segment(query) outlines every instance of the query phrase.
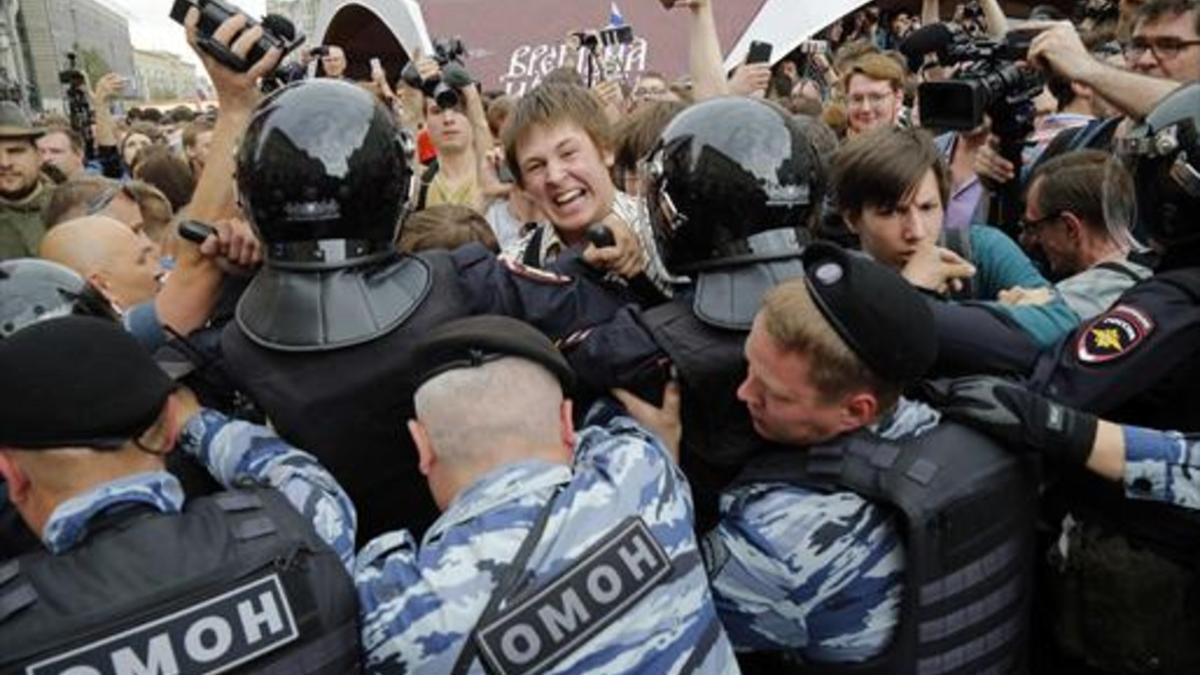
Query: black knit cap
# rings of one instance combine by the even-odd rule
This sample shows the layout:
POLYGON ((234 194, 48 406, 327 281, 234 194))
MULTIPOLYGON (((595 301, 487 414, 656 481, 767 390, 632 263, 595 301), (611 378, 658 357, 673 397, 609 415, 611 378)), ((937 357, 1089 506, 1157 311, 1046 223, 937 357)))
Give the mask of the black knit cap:
POLYGON ((452 321, 435 328, 415 347, 414 360, 421 369, 416 381, 417 388, 433 377, 454 369, 477 367, 504 357, 518 357, 532 361, 546 368, 558 379, 564 391, 569 392, 574 384, 574 374, 567 362, 546 336, 528 324, 509 317, 489 315, 482 315, 452 321))
POLYGON ((808 246, 802 256, 806 284, 819 310, 851 350, 881 379, 896 383, 905 383, 919 378, 934 364, 937 352, 933 315, 924 298, 899 274, 859 254, 850 253, 830 243, 820 242, 808 246))
POLYGON ((155 422, 175 385, 133 337, 112 320, 86 316, 68 316, 35 323, 0 341, 0 369, 5 383, 0 388, 0 446, 34 449, 69 447, 114 449, 139 436, 155 422))

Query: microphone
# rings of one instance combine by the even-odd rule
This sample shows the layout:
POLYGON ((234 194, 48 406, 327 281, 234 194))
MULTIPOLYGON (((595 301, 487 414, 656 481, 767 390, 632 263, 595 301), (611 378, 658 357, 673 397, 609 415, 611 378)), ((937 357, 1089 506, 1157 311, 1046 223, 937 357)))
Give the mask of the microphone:
POLYGON ((910 34, 899 46, 899 51, 906 57, 910 71, 915 72, 923 65, 926 55, 930 53, 936 53, 941 61, 945 60, 947 49, 955 40, 955 33, 945 23, 934 23, 919 29, 910 34))

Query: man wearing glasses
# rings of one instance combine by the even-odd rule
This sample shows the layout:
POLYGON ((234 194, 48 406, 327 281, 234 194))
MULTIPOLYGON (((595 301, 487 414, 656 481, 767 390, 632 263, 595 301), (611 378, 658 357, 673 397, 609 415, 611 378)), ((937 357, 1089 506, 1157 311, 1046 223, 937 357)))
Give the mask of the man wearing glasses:
POLYGON ((1184 82, 1200 80, 1200 3, 1195 0, 1152 0, 1138 9, 1132 39, 1124 46, 1124 54, 1129 68, 1142 74, 1184 82))
POLYGON ((900 63, 883 54, 866 54, 851 65, 845 76, 845 92, 849 123, 848 135, 858 135, 872 130, 896 125, 903 109, 903 90, 904 70, 900 63))

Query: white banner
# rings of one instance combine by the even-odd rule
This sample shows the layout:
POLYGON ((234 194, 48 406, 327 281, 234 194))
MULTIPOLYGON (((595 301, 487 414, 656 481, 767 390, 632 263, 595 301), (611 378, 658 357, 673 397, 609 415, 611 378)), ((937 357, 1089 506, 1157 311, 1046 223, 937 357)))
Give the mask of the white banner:
POLYGON ((752 41, 767 42, 773 44, 772 63, 781 59, 818 31, 861 6, 869 4, 869 0, 768 0, 727 56, 725 63, 726 70, 732 70, 744 60, 752 41))

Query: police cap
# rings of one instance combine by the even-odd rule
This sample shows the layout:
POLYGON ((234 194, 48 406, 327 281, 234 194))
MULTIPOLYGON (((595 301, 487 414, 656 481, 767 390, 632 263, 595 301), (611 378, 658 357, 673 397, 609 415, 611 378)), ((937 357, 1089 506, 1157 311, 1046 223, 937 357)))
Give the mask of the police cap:
POLYGON ((490 315, 482 315, 452 321, 437 327, 415 348, 414 360, 423 368, 416 381, 418 387, 434 377, 451 370, 476 367, 504 357, 518 357, 532 361, 546 368, 559 380, 564 391, 570 391, 574 383, 574 374, 567 362, 547 337, 530 325, 509 317, 490 315))
POLYGON ((0 341, 0 373, 4 373, 4 386, 0 388, 0 446, 35 449, 70 447, 115 449, 141 434, 155 422, 175 385, 131 335, 111 320, 87 316, 68 316, 35 323, 0 341))
POLYGON ((934 317, 924 298, 901 275, 860 255, 850 253, 832 244, 822 242, 808 246, 802 256, 806 284, 819 310, 851 350, 880 378, 895 383, 904 383, 921 377, 934 363, 937 353, 937 344, 933 333, 934 317))

